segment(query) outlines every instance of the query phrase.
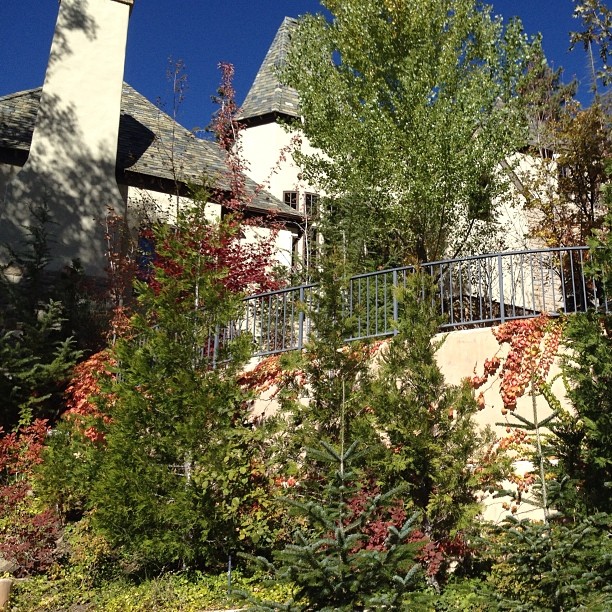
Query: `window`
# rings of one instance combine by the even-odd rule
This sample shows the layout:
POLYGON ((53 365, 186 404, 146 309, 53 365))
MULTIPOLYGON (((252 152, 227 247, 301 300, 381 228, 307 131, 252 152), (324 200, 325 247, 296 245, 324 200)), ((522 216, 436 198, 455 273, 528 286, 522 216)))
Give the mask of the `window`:
POLYGON ((283 199, 285 204, 297 210, 298 206, 298 191, 284 191, 283 194, 283 199))
POLYGON ((306 216, 310 219, 317 217, 319 213, 319 195, 311 193, 305 193, 305 212, 306 216))
POLYGON ((150 226, 144 225, 139 228, 138 235, 136 262, 136 279, 147 282, 151 279, 153 268, 153 262, 155 258, 155 238, 153 230, 150 226))

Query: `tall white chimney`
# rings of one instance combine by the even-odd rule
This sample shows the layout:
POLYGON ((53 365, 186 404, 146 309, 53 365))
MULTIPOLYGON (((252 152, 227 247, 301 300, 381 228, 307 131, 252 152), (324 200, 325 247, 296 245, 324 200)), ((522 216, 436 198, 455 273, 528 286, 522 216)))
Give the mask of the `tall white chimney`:
POLYGON ((31 210, 44 205, 50 213, 52 222, 48 228, 52 258, 51 269, 58 269, 75 258, 80 259, 87 274, 102 275, 105 265, 104 222, 109 208, 124 215, 125 202, 116 183, 115 172, 121 98, 129 17, 134 0, 61 0, 29 156, 25 165, 7 187, 4 205, 0 205, 0 243, 7 242, 17 249, 26 236, 25 227, 34 224, 31 210))

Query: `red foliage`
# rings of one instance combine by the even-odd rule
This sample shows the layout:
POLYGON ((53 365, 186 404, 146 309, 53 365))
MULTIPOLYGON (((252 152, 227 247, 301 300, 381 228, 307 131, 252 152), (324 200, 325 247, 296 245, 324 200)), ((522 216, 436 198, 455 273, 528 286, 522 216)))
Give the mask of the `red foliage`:
POLYGON ((97 443, 104 443, 104 434, 100 429, 111 422, 111 418, 100 410, 99 406, 91 399, 101 395, 100 376, 110 377, 114 375, 108 370, 115 362, 106 349, 91 356, 76 366, 74 372, 73 377, 66 391, 66 403, 67 409, 63 416, 65 419, 73 421, 78 431, 92 442, 97 443))
POLYGON ((554 320, 544 315, 532 318, 510 321, 493 329, 493 334, 500 345, 507 343, 511 348, 502 365, 498 357, 485 360, 483 376, 472 376, 470 383, 474 389, 481 387, 501 366, 500 379, 500 389, 505 413, 516 409, 517 399, 523 395, 532 381, 539 385, 545 380, 557 352, 562 332, 562 324, 560 320, 554 320))
POLYGON ((236 117, 238 109, 235 99, 235 90, 233 86, 234 68, 231 63, 221 62, 217 65, 221 72, 221 82, 217 91, 217 95, 212 99, 220 106, 213 118, 212 129, 219 144, 226 152, 231 152, 237 140, 241 126, 236 117))
POLYGON ((184 236, 178 230, 159 245, 153 258, 148 281, 153 290, 158 292, 162 289, 157 273, 162 272, 165 276, 178 278, 184 275, 206 275, 217 280, 220 289, 233 293, 270 291, 280 288, 282 284, 271 271, 275 249, 274 239, 265 240, 260 239, 248 244, 242 237, 241 228, 246 225, 236 217, 227 226, 203 225, 195 233, 193 227, 187 228, 184 236), (187 253, 197 253, 201 256, 198 260, 198 270, 187 270, 182 262, 189 261, 187 253), (198 238, 194 239, 194 233, 201 234, 198 238))
MULTIPOLYGON (((407 516, 403 500, 397 499, 387 508, 378 508, 364 528, 363 532, 368 537, 368 541, 362 541, 356 546, 355 551, 363 549, 370 550, 384 550, 389 528, 392 526, 400 530, 406 520, 407 516)), ((352 514, 346 519, 345 524, 350 524, 365 511, 376 495, 380 494, 380 487, 373 485, 367 489, 361 490, 358 495, 349 500, 347 504, 352 514)), ((413 538, 412 533, 408 540, 412 542, 422 540, 422 536, 413 538)))
POLYGON ((417 558, 425 567, 426 573, 430 576, 438 576, 450 560, 461 559, 466 557, 471 551, 471 549, 466 542, 462 535, 459 534, 451 538, 447 538, 437 541, 430 541, 425 544, 419 553, 417 558))
POLYGON ((35 466, 42 462, 42 453, 44 442, 48 434, 47 420, 36 420, 30 425, 10 434, 4 434, 0 427, 0 522, 3 526, 0 530, 0 555, 18 566, 17 575, 21 576, 46 570, 53 563, 61 523, 55 511, 49 508, 36 513, 31 506, 32 493, 31 480, 35 466))
MULTIPOLYGON (((424 567, 427 574, 431 576, 438 576, 444 568, 452 560, 464 558, 472 551, 460 534, 437 541, 433 541, 419 529, 415 529, 407 536, 406 543, 423 543, 423 545, 416 558, 424 567)), ((378 508, 365 527, 364 532, 368 538, 357 545, 354 551, 364 549, 381 551, 385 549, 385 542, 388 536, 389 526, 401 529, 407 518, 406 508, 402 499, 396 499, 388 508, 378 508)), ((380 493, 379 487, 372 485, 369 489, 363 490, 348 502, 351 514, 344 523, 349 524, 365 511, 374 497, 380 493)))
POLYGON ((301 385, 307 384, 302 370, 283 367, 279 355, 274 355, 263 359, 251 370, 243 373, 238 377, 238 382, 243 388, 254 392, 260 394, 267 391, 277 385, 277 390, 272 394, 272 398, 276 396, 280 390, 280 386, 288 380, 292 379, 301 385))

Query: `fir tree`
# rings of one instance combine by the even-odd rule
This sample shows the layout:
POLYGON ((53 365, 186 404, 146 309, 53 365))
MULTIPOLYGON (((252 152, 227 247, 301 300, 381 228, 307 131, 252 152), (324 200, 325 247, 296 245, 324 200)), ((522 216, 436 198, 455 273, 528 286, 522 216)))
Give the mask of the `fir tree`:
POLYGON ((399 495, 397 489, 373 497, 363 511, 356 513, 348 502, 360 492, 360 476, 353 466, 358 454, 358 445, 356 441, 346 449, 322 443, 321 450, 308 449, 308 458, 327 466, 328 472, 319 501, 287 500, 301 526, 296 532, 294 542, 274 555, 274 564, 259 557, 260 564, 273 573, 275 580, 292 584, 296 587, 292 599, 286 603, 256 601, 256 610, 371 610, 375 609, 404 610, 407 594, 425 584, 419 580, 421 570, 414 558, 421 545, 418 537, 411 540, 418 522, 416 512, 398 528, 390 526, 383 547, 375 548, 366 546, 369 538, 366 528, 378 511, 399 495))
MULTIPOLYGON (((247 335, 231 338, 231 325, 242 310, 242 294, 235 286, 240 261, 247 268, 253 252, 241 250, 239 228, 230 217, 216 225, 205 220, 202 204, 180 214, 176 228, 160 225, 154 229, 156 252, 147 281, 137 281, 138 305, 128 335, 117 342, 112 352, 117 363, 116 377, 107 390, 105 412, 110 417, 95 484, 88 503, 94 511, 94 524, 138 568, 211 564, 225 560, 232 551, 260 546, 269 547, 274 539, 266 513, 267 480, 263 452, 264 430, 254 428, 250 420, 248 394, 237 384, 237 375, 251 354, 251 340, 247 335)), ((255 267, 259 275, 267 262, 259 261, 255 267)))

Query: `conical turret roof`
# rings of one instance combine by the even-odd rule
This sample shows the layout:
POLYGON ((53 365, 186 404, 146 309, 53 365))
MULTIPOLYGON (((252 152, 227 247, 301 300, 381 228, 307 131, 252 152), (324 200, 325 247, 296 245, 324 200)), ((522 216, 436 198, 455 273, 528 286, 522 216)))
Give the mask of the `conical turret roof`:
POLYGON ((280 83, 278 72, 285 62, 290 48, 290 37, 297 24, 297 19, 285 17, 270 47, 242 106, 238 116, 240 120, 261 122, 272 121, 278 116, 299 117, 299 98, 296 90, 280 83))

